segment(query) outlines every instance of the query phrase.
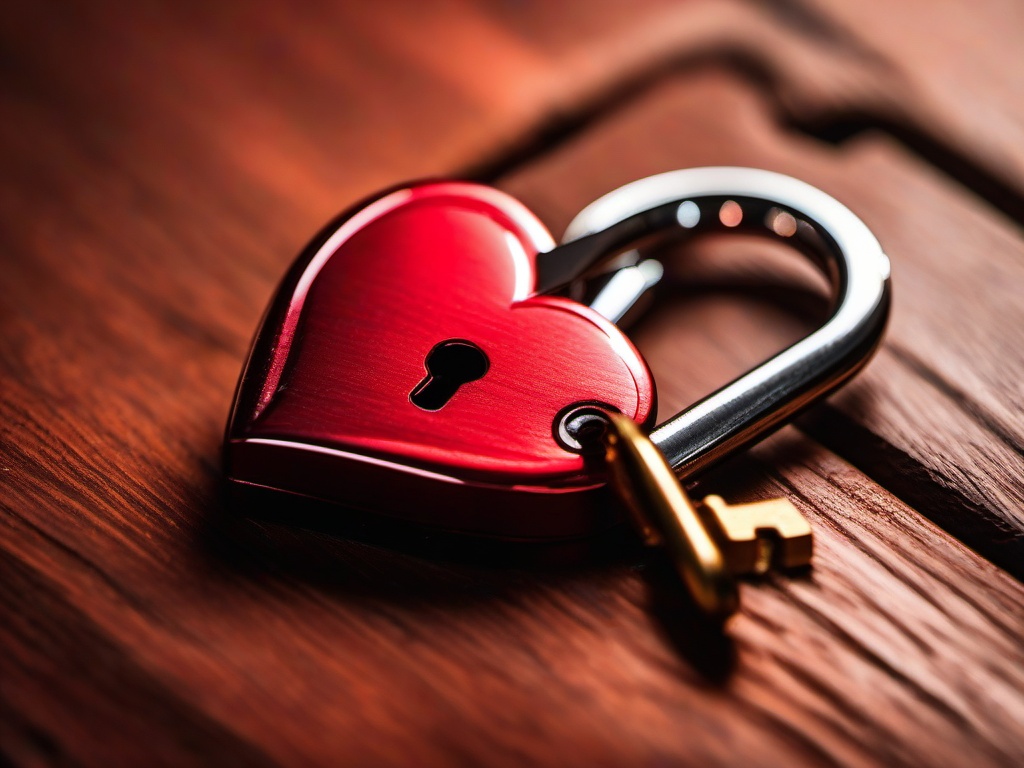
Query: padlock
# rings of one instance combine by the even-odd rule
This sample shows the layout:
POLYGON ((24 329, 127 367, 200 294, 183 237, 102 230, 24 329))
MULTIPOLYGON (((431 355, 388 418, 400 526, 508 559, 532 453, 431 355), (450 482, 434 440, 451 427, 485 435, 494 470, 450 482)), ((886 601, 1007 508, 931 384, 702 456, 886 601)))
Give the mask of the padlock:
POLYGON ((865 362, 879 342, 889 306, 888 261, 868 229, 841 204, 805 183, 763 171, 715 168, 681 171, 637 181, 593 203, 575 219, 563 244, 557 247, 540 221, 512 197, 486 186, 460 182, 430 182, 394 189, 357 206, 329 225, 295 261, 265 315, 238 385, 226 436, 226 476, 235 486, 265 488, 336 503, 338 516, 367 512, 438 529, 504 539, 543 541, 580 537, 604 530, 622 518, 620 507, 607 492, 605 464, 585 454, 587 427, 611 411, 648 428, 655 412, 655 387, 644 359, 617 327, 595 310, 554 294, 593 265, 650 237, 739 230, 782 239, 811 256, 831 280, 836 308, 824 327, 655 429, 651 437, 681 475, 690 473, 761 436, 845 381, 865 362))

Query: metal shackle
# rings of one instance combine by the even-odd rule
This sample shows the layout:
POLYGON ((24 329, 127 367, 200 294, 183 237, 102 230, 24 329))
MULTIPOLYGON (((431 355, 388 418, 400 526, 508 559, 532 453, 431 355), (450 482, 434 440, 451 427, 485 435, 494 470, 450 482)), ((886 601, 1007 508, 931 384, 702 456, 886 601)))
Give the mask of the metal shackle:
POLYGON ((679 475, 690 474, 775 429, 801 409, 838 388, 865 364, 880 343, 890 307, 890 264, 877 239, 857 216, 829 195, 795 178, 762 170, 733 167, 708 167, 673 171, 635 181, 609 193, 586 207, 570 223, 561 245, 538 260, 539 289, 564 284, 598 261, 648 238, 670 234, 677 238, 715 232, 754 234, 782 241, 808 256, 832 285, 833 310, 825 323, 809 335, 655 428, 650 436, 679 475))

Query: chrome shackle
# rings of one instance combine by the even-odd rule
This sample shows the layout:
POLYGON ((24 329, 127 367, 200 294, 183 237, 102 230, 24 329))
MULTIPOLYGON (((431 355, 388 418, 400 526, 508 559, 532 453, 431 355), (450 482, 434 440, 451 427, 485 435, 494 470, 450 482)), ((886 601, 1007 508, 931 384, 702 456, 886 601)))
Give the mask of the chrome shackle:
MULTIPOLYGON (((805 406, 837 389, 865 364, 879 344, 887 320, 890 303, 890 262, 866 225, 846 207, 822 191, 793 178, 768 171, 733 167, 709 167, 673 171, 635 181, 603 196, 580 212, 571 222, 560 245, 537 259, 538 293, 566 285, 601 260, 655 237, 685 238, 713 232, 736 232, 778 239, 806 255, 824 274, 832 287, 832 311, 826 322, 814 332, 655 428, 650 437, 680 475, 688 475, 755 440, 786 421, 805 406)), ((642 290, 651 283, 649 276, 636 275, 636 290, 642 290)))

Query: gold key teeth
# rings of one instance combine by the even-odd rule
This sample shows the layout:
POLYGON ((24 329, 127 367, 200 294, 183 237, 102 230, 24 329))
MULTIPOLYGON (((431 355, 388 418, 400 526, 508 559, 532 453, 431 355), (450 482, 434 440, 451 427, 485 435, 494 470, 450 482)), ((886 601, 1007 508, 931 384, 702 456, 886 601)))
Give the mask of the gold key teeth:
POLYGON ((784 498, 731 506, 718 496, 707 496, 698 508, 688 496, 662 453, 630 418, 617 413, 608 413, 609 424, 604 436, 610 482, 631 513, 645 543, 664 547, 674 562, 680 578, 697 605, 707 614, 723 619, 734 613, 740 604, 735 575, 762 574, 775 565, 788 568, 810 565, 812 550, 812 533, 808 523, 794 505, 784 498))
POLYGON ((813 552, 813 536, 809 522, 788 499, 780 498, 750 503, 730 505, 717 495, 709 495, 702 500, 701 505, 705 520, 710 522, 712 532, 723 551, 731 572, 735 574, 763 574, 773 567, 789 569, 810 566, 813 552))

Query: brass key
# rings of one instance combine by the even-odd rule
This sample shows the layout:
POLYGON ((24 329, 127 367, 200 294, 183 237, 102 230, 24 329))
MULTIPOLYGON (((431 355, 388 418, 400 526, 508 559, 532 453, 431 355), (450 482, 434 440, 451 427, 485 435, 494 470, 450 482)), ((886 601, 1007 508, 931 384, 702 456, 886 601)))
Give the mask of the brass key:
POLYGON ((708 496, 698 506, 690 499, 661 452, 631 419, 620 414, 609 413, 610 424, 604 435, 606 454, 612 484, 630 511, 647 544, 663 546, 671 557, 683 582, 699 608, 713 617, 725 619, 737 610, 740 601, 735 575, 764 573, 775 564, 788 568, 810 565, 812 553, 812 533, 808 523, 792 503, 784 499, 729 506, 720 496, 708 496))

